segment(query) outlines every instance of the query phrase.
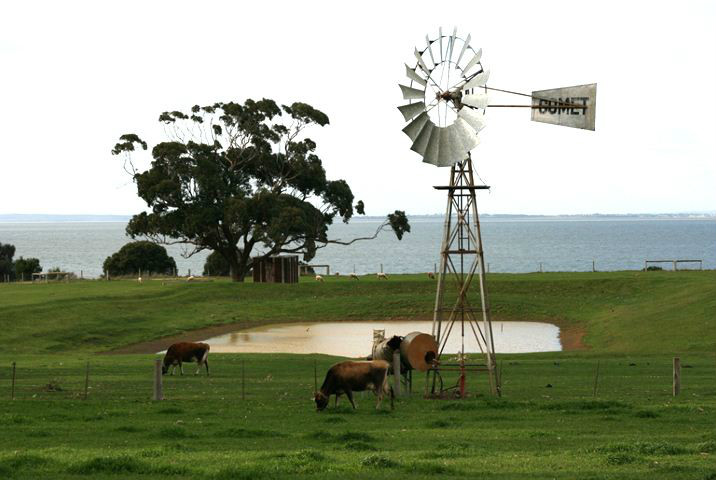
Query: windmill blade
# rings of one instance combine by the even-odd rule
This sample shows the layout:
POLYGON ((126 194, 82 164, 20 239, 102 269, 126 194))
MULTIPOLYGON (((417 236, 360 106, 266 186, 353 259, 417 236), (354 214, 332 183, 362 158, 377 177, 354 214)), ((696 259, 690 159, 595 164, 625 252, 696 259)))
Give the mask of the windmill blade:
POLYGON ((479 108, 483 109, 487 108, 489 100, 488 95, 481 93, 473 94, 462 96, 461 103, 475 108, 479 108))
POLYGON ((435 125, 432 121, 428 120, 424 125, 411 147, 411 151, 412 150, 424 156, 431 134, 435 127, 435 125))
POLYGON ((422 128, 429 119, 427 112, 423 112, 422 114, 417 117, 402 130, 413 142, 415 141, 422 128))
POLYGON ((440 53, 440 57, 441 63, 443 60, 443 43, 442 39, 443 39, 442 31, 442 27, 439 27, 439 39, 440 53))
POLYGON ((464 54, 468 47, 471 40, 471 34, 468 34, 467 38, 465 39, 464 44, 459 55, 457 60, 455 63, 455 69, 457 69, 460 62, 464 54))
POLYGON ((439 149, 441 131, 444 129, 440 127, 436 127, 432 129, 431 134, 426 147, 426 150, 423 156, 423 162, 432 164, 438 167, 439 149))
POLYGON ((462 87, 464 89, 468 89, 481 86, 485 86, 489 78, 490 73, 489 69, 481 72, 475 76, 462 87))
POLYGON ((457 144, 457 140, 454 128, 454 124, 453 124, 441 130, 440 141, 440 148, 438 158, 438 166, 450 166, 456 162, 455 158, 458 158, 460 149, 457 144))
POLYGON ((424 87, 427 85, 427 80, 424 79, 417 74, 415 70, 410 68, 407 64, 405 64, 406 72, 406 76, 410 79, 424 87))
POLYGON ((463 76, 467 76, 467 72, 476 65, 477 65, 481 58, 482 53, 482 49, 481 48, 477 50, 477 51, 473 57, 468 63, 463 71, 463 76))
POLYGON ((456 37, 457 33, 457 29, 455 26, 454 29, 453 33, 451 37, 449 37, 448 46, 448 58, 447 56, 448 63, 452 58, 452 56, 454 48, 454 44, 456 37))
POLYGON ((458 113, 458 118, 466 122, 473 128, 476 133, 479 133, 486 125, 485 116, 469 107, 463 107, 458 113))
POLYGON ((422 101, 399 106, 398 108, 404 117, 405 121, 409 121, 413 118, 418 115, 425 110, 425 105, 422 101))
POLYGON ((423 100, 425 95, 425 91, 409 87, 399 84, 404 98, 406 100, 416 99, 423 100))
POLYGON ((463 150, 467 153, 474 149, 479 143, 479 138, 475 130, 464 120, 458 117, 454 123, 456 132, 460 142, 462 142, 463 150))
POLYGON ((428 51, 431 59, 432 64, 434 65, 436 64, 432 51, 431 47, 431 43, 427 34, 425 37, 427 48, 428 51))
POLYGON ((430 72, 430 70, 424 62, 422 58, 422 56, 416 47, 414 51, 414 56, 415 56, 421 69, 429 76, 430 72))

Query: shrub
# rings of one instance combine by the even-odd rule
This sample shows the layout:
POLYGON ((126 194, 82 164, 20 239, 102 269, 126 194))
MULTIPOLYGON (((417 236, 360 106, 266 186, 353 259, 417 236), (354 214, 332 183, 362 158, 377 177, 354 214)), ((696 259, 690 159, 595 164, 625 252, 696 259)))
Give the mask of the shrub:
POLYGON ((14 266, 16 278, 20 279, 31 280, 32 278, 32 274, 41 272, 42 270, 39 259, 35 258, 23 258, 22 256, 17 260, 15 262, 15 266, 14 266))
POLYGON ((13 245, 0 243, 0 282, 3 282, 5 279, 5 275, 8 274, 14 277, 13 261, 13 257, 15 253, 15 248, 13 245))
POLYGON ((148 241, 137 241, 126 244, 117 252, 106 259, 103 265, 103 272, 113 275, 136 275, 141 269, 141 273, 170 274, 176 269, 176 264, 173 258, 168 255, 164 247, 148 241))
POLYGON ((216 251, 213 251, 206 259, 203 269, 203 275, 220 276, 230 276, 230 266, 223 255, 216 251))

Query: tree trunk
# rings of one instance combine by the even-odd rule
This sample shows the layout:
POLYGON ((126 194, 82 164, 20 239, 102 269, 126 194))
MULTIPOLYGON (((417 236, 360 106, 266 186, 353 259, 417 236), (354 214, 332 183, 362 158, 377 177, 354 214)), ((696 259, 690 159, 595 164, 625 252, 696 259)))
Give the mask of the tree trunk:
POLYGON ((232 281, 237 282, 243 282, 246 276, 247 266, 245 260, 238 250, 239 249, 235 249, 224 254, 230 266, 230 274, 232 281))

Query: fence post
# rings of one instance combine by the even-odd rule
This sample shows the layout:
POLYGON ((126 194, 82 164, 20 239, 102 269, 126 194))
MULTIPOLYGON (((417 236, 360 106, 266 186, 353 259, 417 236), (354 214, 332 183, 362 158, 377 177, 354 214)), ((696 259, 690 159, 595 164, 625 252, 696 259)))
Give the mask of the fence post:
POLYGON ((396 350, 393 354, 393 363, 394 385, 394 396, 401 396, 400 389, 400 376, 401 374, 400 369, 401 365, 400 356, 400 352, 396 350))
POLYGON ((541 261, 540 264, 540 273, 543 273, 543 265, 541 261))
POLYGON ((154 395, 153 400, 158 401, 163 400, 162 379, 162 358, 155 358, 154 379, 154 395))
POLYGON ((381 262, 380 267, 380 272, 383 273, 383 265, 381 262))
POLYGON ((84 390, 84 400, 87 400, 88 396, 88 392, 89 374, 89 361, 87 361, 86 368, 86 372, 84 390))
POLYGON ((594 384, 593 393, 593 397, 596 397, 598 389, 599 369, 600 365, 600 361, 598 360, 595 373, 594 384))
POLYGON ((678 396, 680 393, 680 388, 681 384, 680 380, 681 374, 681 370, 680 357, 673 357, 673 386, 672 390, 673 396, 678 396))
POLYGON ((245 400, 245 360, 242 360, 242 374, 241 393, 242 401, 245 400))
POLYGON ((11 399, 14 400, 15 398, 15 393, 16 373, 16 362, 12 361, 12 380, 11 395, 11 399))
POLYGON ((593 260, 592 265, 592 272, 596 272, 595 264, 595 260, 593 260))

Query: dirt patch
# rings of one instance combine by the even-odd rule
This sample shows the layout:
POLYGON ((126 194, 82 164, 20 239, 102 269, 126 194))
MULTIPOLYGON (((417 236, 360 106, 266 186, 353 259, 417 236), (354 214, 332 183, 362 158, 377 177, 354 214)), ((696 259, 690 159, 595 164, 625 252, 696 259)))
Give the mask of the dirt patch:
POLYGON ((574 326, 560 326, 560 331, 559 336, 563 351, 586 350, 590 348, 582 342, 586 332, 585 328, 574 326))

